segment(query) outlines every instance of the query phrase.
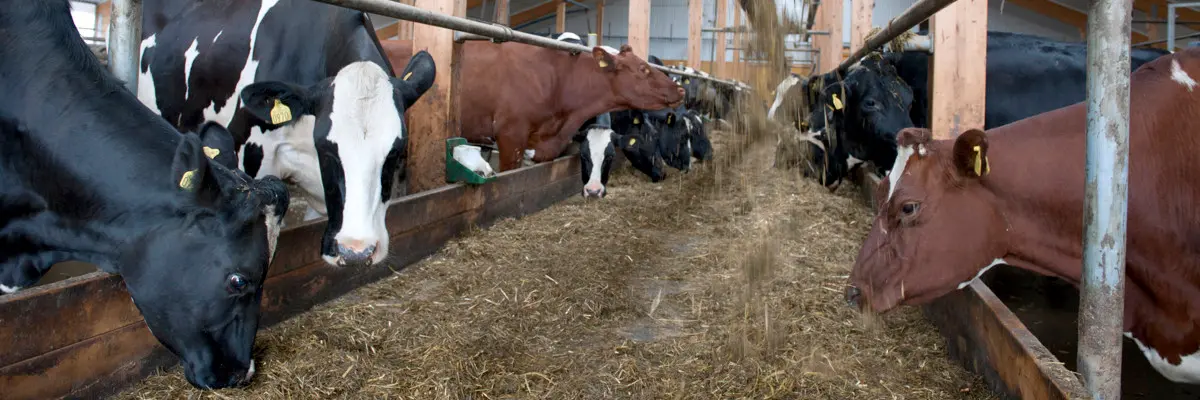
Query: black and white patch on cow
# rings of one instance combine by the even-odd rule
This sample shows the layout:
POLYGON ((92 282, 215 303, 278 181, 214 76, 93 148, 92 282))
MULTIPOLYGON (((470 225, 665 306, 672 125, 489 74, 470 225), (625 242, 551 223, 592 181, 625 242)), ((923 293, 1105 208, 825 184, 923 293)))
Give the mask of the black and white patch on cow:
POLYGON ((621 139, 611 128, 601 125, 592 125, 584 132, 575 136, 576 141, 580 143, 581 176, 584 186, 582 192, 583 198, 604 198, 607 194, 607 185, 611 168, 615 155, 614 144, 621 139))
POLYGON ((227 126, 236 139, 241 169, 253 176, 276 175, 299 186, 309 207, 306 218, 329 217, 320 252, 325 261, 335 265, 377 263, 386 258, 388 237, 384 223, 387 202, 392 196, 396 181, 405 179, 406 138, 404 112, 431 86, 436 72, 432 59, 424 50, 414 55, 400 79, 395 77, 365 13, 305 0, 260 0, 228 4, 194 3, 188 0, 165 0, 146 4, 144 20, 140 99, 182 131, 209 120, 227 126), (184 9, 167 16, 161 9, 184 9), (195 4, 183 8, 177 2, 195 4))

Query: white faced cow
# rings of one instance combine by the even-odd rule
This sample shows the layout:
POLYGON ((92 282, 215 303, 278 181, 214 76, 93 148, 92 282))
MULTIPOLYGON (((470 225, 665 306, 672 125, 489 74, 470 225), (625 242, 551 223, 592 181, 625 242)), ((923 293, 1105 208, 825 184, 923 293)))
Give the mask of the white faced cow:
POLYGON ((188 130, 210 120, 228 127, 239 149, 239 167, 252 176, 276 175, 299 186, 310 207, 307 217, 329 216, 319 253, 331 265, 379 263, 388 255, 389 236, 383 219, 396 176, 403 182, 407 138, 405 112, 432 84, 436 72, 432 59, 424 50, 415 55, 400 78, 395 77, 374 33, 373 26, 365 13, 307 0, 208 1, 166 0, 145 3, 138 98, 180 130, 188 130))

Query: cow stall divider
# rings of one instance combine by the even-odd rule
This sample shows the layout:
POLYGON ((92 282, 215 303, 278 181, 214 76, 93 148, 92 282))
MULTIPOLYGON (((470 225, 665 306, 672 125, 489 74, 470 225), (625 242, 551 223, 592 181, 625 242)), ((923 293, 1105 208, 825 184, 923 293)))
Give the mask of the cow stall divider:
MULTIPOLYGON (((1085 215, 1083 277, 1080 287, 1078 374, 1068 370, 991 290, 982 280, 974 279, 965 289, 952 292, 924 307, 924 312, 946 338, 949 353, 968 369, 981 374, 994 391, 1013 398, 1061 399, 1087 398, 1119 399, 1121 391, 1121 367, 1128 170, 1129 104, 1129 63, 1131 3, 1124 0, 1092 0, 1088 11, 1087 123, 1085 215)), ((952 4, 957 0, 920 0, 891 20, 840 63, 837 70, 845 71, 864 57, 952 4)), ((862 167, 855 178, 868 205, 876 207, 875 190, 881 179, 862 167)), ((932 53, 937 23, 935 19, 927 45, 920 46, 932 53)), ((952 57, 983 63, 984 57, 964 57, 955 52, 952 57)), ((982 128, 983 105, 975 109, 980 126, 960 128, 982 128)), ((937 122, 932 119, 935 138, 943 139, 952 137, 939 137, 937 122)), ((937 113, 938 95, 932 94, 933 113, 937 113)), ((931 58, 931 84, 938 64, 931 58)), ((985 39, 976 51, 987 51, 985 39)), ((960 12, 954 17, 973 18, 960 12)), ((970 84, 983 87, 983 81, 970 84)))

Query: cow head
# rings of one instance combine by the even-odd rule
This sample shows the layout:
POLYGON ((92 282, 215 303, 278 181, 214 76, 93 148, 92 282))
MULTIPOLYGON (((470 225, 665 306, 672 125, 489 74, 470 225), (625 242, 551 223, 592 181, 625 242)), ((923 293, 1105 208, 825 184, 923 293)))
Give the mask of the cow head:
POLYGON ((664 73, 653 68, 646 62, 633 53, 629 45, 623 45, 617 54, 613 54, 601 47, 593 47, 593 56, 599 67, 609 79, 610 88, 621 104, 633 109, 655 110, 678 106, 684 99, 684 89, 664 73))
POLYGON ((321 188, 304 187, 313 198, 320 199, 329 218, 320 251, 326 262, 332 265, 380 263, 388 254, 389 237, 385 224, 386 207, 397 170, 402 178, 407 138, 405 113, 432 85, 435 78, 435 64, 428 52, 422 51, 413 55, 400 77, 393 77, 379 64, 366 61, 355 62, 344 67, 333 77, 308 87, 301 87, 278 81, 258 82, 247 86, 240 95, 244 108, 269 129, 291 131, 284 134, 295 138, 289 143, 310 143, 308 148, 293 149, 301 169, 295 173, 309 178, 320 177, 321 188))
POLYGON ((690 145, 692 152, 692 156, 701 162, 712 160, 712 145, 708 137, 703 120, 695 110, 688 110, 685 116, 687 125, 690 132, 690 145))
POLYGON ((807 85, 811 89, 806 93, 809 98, 810 110, 807 120, 798 122, 796 128, 804 141, 808 142, 810 156, 802 172, 806 178, 815 179, 831 191, 835 190, 848 175, 849 170, 862 161, 847 154, 844 145, 845 140, 844 131, 845 114, 843 108, 837 108, 830 104, 821 103, 818 99, 822 97, 831 98, 833 94, 827 90, 837 90, 838 86, 826 87, 821 85, 823 78, 818 76, 807 85))
POLYGON ((848 154, 862 160, 872 161, 879 165, 889 165, 893 162, 896 152, 895 134, 902 129, 914 126, 910 113, 913 100, 913 90, 900 78, 892 64, 876 52, 849 68, 844 80, 826 83, 818 102, 823 106, 831 106, 844 114, 844 121, 854 121, 845 125, 845 146, 848 154))
POLYGON ((658 153, 666 164, 678 170, 683 171, 689 170, 692 150, 690 146, 690 132, 687 125, 691 123, 681 118, 683 109, 677 109, 678 113, 674 111, 661 111, 644 113, 645 117, 657 133, 655 140, 658 153))
POLYGON ((579 154, 581 162, 581 176, 584 186, 582 194, 584 198, 602 198, 606 196, 606 186, 608 182, 611 166, 615 156, 614 143, 618 142, 620 138, 611 128, 602 124, 597 124, 589 127, 584 131, 575 135, 574 140, 579 143, 579 154))
POLYGON ((656 139, 658 134, 653 125, 647 122, 645 113, 636 112, 627 133, 619 137, 617 146, 621 149, 623 155, 631 164, 636 169, 647 175, 654 182, 658 182, 666 178, 663 169, 663 160, 658 150, 656 139))
POLYGON ((988 142, 984 131, 970 130, 951 140, 930 141, 931 131, 919 128, 907 128, 899 133, 899 154, 887 178, 876 190, 880 197, 879 210, 850 275, 850 285, 845 296, 852 305, 884 312, 902 304, 919 305, 962 287, 1006 253, 1004 240, 1007 225, 996 199, 982 184, 990 169, 987 156, 988 142))
POLYGON ((260 304, 268 266, 273 256, 279 231, 289 201, 287 189, 281 180, 272 175, 255 181, 240 171, 222 165, 234 162, 221 156, 234 154, 231 137, 220 125, 210 124, 200 130, 203 139, 191 133, 185 134, 177 148, 170 176, 162 177, 179 187, 178 218, 167 218, 143 235, 131 238, 119 249, 117 265, 128 290, 152 334, 168 349, 181 358, 187 380, 197 387, 214 389, 247 384, 255 372, 251 354, 258 326, 260 304))

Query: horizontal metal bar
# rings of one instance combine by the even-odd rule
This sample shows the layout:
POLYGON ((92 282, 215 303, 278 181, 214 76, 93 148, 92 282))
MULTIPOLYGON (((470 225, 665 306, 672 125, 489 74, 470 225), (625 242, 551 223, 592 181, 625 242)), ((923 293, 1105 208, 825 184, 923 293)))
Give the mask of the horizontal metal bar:
MULTIPOLYGON (((1155 40, 1151 40, 1134 44, 1130 47, 1137 47, 1167 42, 1170 39, 1157 39, 1155 40)), ((1191 38, 1200 37, 1200 32, 1195 32, 1197 33, 1193 33, 1176 37, 1175 36, 1175 40, 1187 39, 1191 38)))
MULTIPOLYGON (((591 52, 591 48, 514 30, 506 26, 481 22, 443 14, 388 0, 315 0, 328 4, 410 21, 457 31, 455 35, 455 41, 472 40, 489 40, 495 42, 510 41, 576 53, 583 52, 591 52)), ((739 86, 735 82, 698 75, 650 64, 653 67, 667 73, 701 79, 732 86, 739 86)))
MULTIPOLYGON (((1134 23, 1157 24, 1167 24, 1168 22, 1167 20, 1145 19, 1135 19, 1130 22, 1134 23)), ((1200 24, 1200 20, 1196 21, 1188 20, 1190 21, 1180 21, 1178 20, 1174 23, 1178 24, 1189 25, 1195 25, 1200 24)))
POLYGON ((1167 4, 1168 9, 1179 8, 1183 8, 1200 7, 1200 2, 1191 2, 1187 3, 1171 3, 1167 4))
POLYGON ((867 38, 862 47, 855 51, 844 61, 837 68, 842 71, 847 69, 867 54, 885 44, 904 32, 928 19, 937 12, 956 1, 954 0, 920 0, 896 17, 891 19, 882 30, 867 38))

